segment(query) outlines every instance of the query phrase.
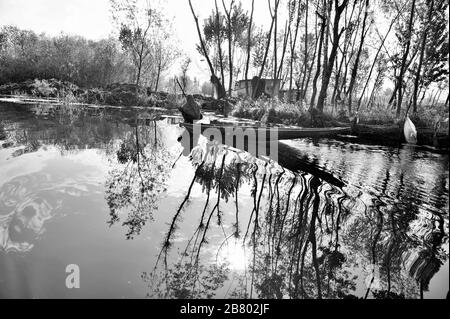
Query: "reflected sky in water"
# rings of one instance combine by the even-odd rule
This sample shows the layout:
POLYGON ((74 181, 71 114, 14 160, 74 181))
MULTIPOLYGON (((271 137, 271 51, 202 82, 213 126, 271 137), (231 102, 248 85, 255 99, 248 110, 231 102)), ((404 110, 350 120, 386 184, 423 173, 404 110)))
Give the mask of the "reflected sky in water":
POLYGON ((0 297, 125 298, 244 298, 444 298, 448 291, 448 156, 405 146, 400 149, 365 145, 336 140, 296 140, 279 144, 279 162, 267 162, 222 146, 211 148, 204 137, 188 148, 177 140, 183 131, 174 118, 143 110, 96 109, 0 103, 0 297), (79 264, 81 277, 79 289, 67 289, 65 267, 69 264, 79 264))

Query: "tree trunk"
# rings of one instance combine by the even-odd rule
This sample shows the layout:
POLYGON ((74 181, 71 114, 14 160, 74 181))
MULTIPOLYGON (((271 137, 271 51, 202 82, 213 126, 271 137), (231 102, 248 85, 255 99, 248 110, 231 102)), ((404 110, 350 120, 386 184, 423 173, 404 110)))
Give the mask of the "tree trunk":
POLYGON ((283 45, 282 54, 280 62, 277 73, 277 79, 282 78, 282 74, 283 68, 284 59, 286 52, 288 39, 290 35, 290 28, 288 28, 287 22, 286 24, 283 40, 283 45))
POLYGON ((337 94, 338 89, 339 85, 340 76, 342 68, 344 56, 342 56, 341 60, 338 67, 338 59, 336 59, 336 68, 335 83, 332 95, 331 102, 334 105, 336 101, 336 98, 337 96, 340 101, 340 94, 337 94))
MULTIPOLYGON (((270 47, 271 37, 274 25, 275 17, 273 14, 271 25, 269 30, 268 39, 266 46, 265 54, 264 55, 263 60, 258 78, 253 92, 252 97, 255 98, 259 89, 260 81, 264 71, 265 64, 267 59, 268 53, 270 47)), ((275 7, 277 8, 279 4, 280 0, 275 0, 275 7)), ((269 5, 270 7, 270 2, 269 5)))
POLYGON ((277 39, 278 33, 277 35, 278 30, 278 26, 277 11, 278 7, 276 6, 274 10, 274 20, 275 18, 274 25, 274 56, 273 75, 275 81, 277 78, 277 39))
POLYGON ((416 74, 414 82, 414 90, 413 94, 412 101, 413 112, 416 113, 417 111, 417 102, 419 85, 424 55, 427 37, 428 35, 428 27, 431 23, 433 11, 434 4, 434 0, 431 0, 428 10, 428 17, 426 22, 425 23, 423 32, 422 37, 419 60, 416 74))
MULTIPOLYGON (((316 56, 317 52, 317 45, 319 40, 317 34, 317 28, 315 28, 316 30, 315 37, 315 41, 313 55, 308 70, 308 75, 304 84, 302 83, 301 89, 302 93, 301 99, 306 102, 306 95, 307 89, 309 85, 309 81, 311 80, 312 70, 316 56)), ((316 14, 315 21, 315 25, 317 25, 317 16, 316 14)))
POLYGON ((231 1, 230 6, 228 11, 226 7, 224 0, 222 0, 222 2, 227 19, 228 42, 228 50, 229 60, 228 58, 229 66, 229 81, 228 94, 230 97, 232 92, 233 72, 233 64, 232 43, 232 30, 231 19, 231 15, 233 8, 234 0, 231 1))
MULTIPOLYGON (((344 53, 343 51, 344 59, 344 64, 345 66, 342 78, 342 82, 340 86, 339 92, 344 92, 344 94, 347 94, 347 88, 346 88, 349 65, 352 60, 354 54, 354 50, 357 38, 357 32, 353 32, 359 30, 361 11, 363 10, 359 10, 358 15, 356 19, 356 27, 351 31, 349 39, 346 42, 344 46, 344 53), (349 56, 346 52, 350 52, 349 56), (355 35, 352 41, 353 34, 355 35), (349 48, 351 44, 351 48, 349 48)), ((351 22, 358 1, 354 1, 351 12, 349 21, 351 22)), ((346 22, 346 27, 348 26, 346 22)))
POLYGON ((317 108, 319 111, 323 112, 325 100, 326 98, 328 86, 334 64, 334 62, 339 44, 339 40, 342 33, 339 30, 339 21, 342 13, 344 9, 348 4, 348 0, 344 0, 340 6, 338 0, 335 0, 335 13, 333 29, 333 40, 332 47, 326 70, 324 70, 322 85, 319 95, 318 99, 317 108))
POLYGON ((251 31, 253 22, 254 4, 254 0, 252 0, 252 5, 250 18, 248 31, 247 48, 247 56, 245 72, 245 81, 246 91, 246 95, 249 96, 248 76, 249 67, 250 63, 251 49, 251 31))
POLYGON ((193 17, 195 21, 196 27, 202 50, 209 66, 211 74, 211 82, 216 88, 218 95, 218 99, 225 97, 225 93, 223 87, 220 82, 218 78, 216 77, 215 72, 210 59, 207 53, 206 47, 202 37, 200 28, 198 20, 198 18, 195 13, 192 5, 191 0, 188 0, 193 17))
POLYGON ((398 118, 400 116, 403 96, 403 78, 406 71, 406 68, 405 68, 410 48, 412 31, 414 17, 416 0, 412 0, 412 3, 410 17, 408 25, 408 37, 406 45, 406 48, 403 56, 401 65, 399 75, 397 79, 397 84, 398 88, 397 91, 398 95, 397 102, 397 107, 396 114, 398 118))
MULTIPOLYGON (((298 6, 297 15, 297 19, 295 29, 294 38, 292 41, 292 32, 290 32, 290 60, 289 65, 290 69, 289 78, 289 92, 288 97, 290 103, 292 99, 291 93, 292 91, 293 68, 295 49, 296 43, 298 35, 299 25, 301 18, 301 6, 299 2, 298 6)), ((308 4, 308 0, 306 2, 306 6, 309 5, 308 4)), ((306 8, 306 15, 308 11, 307 7, 306 8)), ((306 20, 307 22, 307 18, 306 16, 306 20)))
POLYGON ((324 39, 324 35, 327 21, 325 16, 318 16, 320 17, 322 21, 320 29, 320 36, 318 50, 317 59, 317 63, 316 72, 313 81, 313 88, 312 95, 310 101, 310 107, 311 109, 314 107, 316 92, 317 94, 317 81, 320 74, 321 68, 321 55, 322 47, 324 39))
POLYGON ((221 79, 221 83, 223 87, 225 86, 223 60, 223 56, 221 42, 220 18, 219 11, 217 3, 217 0, 215 0, 216 16, 216 23, 217 43, 217 47, 219 58, 219 63, 221 79))
POLYGON ((385 35, 382 40, 382 41, 377 51, 372 64, 366 81, 361 93, 360 97, 358 101, 357 108, 359 110, 365 91, 366 90, 378 58, 380 52, 383 47, 386 40, 395 22, 400 15, 400 11, 396 16, 391 22, 389 27, 385 35))
POLYGON ((159 82, 161 71, 161 58, 163 57, 160 57, 160 60, 158 66, 157 74, 155 84, 155 92, 159 91, 158 90, 159 82))
MULTIPOLYGON (((306 5, 305 3, 306 8, 305 17, 305 38, 304 43, 305 47, 304 54, 304 74, 302 80, 302 85, 301 83, 302 91, 304 86, 307 73, 308 57, 309 57, 308 50, 308 26, 309 0, 306 0, 306 5)), ((303 91, 302 94, 303 96, 303 91)))
POLYGON ((366 32, 366 25, 368 13, 369 5, 369 0, 365 0, 365 12, 364 14, 360 41, 358 49, 352 71, 348 91, 348 110, 350 115, 352 111, 352 100, 354 87, 356 80, 357 75, 359 66, 359 62, 364 42, 368 29, 366 32))

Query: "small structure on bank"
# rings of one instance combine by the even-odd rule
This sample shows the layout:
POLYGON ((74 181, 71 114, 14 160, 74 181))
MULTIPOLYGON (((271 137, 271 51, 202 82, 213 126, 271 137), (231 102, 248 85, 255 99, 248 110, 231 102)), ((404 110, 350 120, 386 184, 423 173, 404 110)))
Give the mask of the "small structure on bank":
POLYGON ((263 95, 270 97, 277 97, 279 96, 281 80, 277 79, 266 79, 255 77, 250 80, 241 80, 236 82, 235 88, 235 92, 238 97, 246 97, 246 96, 250 97, 257 98, 263 95), (246 88, 248 85, 248 95, 246 88), (255 88, 258 87, 258 89, 255 88))

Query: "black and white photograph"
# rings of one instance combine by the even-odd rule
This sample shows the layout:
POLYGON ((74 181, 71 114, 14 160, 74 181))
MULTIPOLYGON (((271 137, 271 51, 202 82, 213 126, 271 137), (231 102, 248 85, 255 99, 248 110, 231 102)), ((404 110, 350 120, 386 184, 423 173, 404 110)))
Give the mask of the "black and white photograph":
POLYGON ((449 1, 443 0, 0 0, 0 299, 141 299, 165 303, 166 318, 211 318, 236 315, 265 318, 277 318, 277 299, 299 308, 308 299, 355 299, 354 304, 369 299, 448 299, 449 289, 449 1))

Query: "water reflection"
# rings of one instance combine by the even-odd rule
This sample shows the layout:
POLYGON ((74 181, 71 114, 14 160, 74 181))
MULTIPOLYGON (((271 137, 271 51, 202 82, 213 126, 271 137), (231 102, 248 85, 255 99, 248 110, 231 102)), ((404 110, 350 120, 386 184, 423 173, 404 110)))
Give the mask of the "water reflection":
POLYGON ((128 228, 126 236, 129 239, 139 234, 142 228, 148 220, 151 220, 153 211, 159 209, 157 204, 159 196, 167 189, 167 181, 170 171, 171 154, 167 149, 164 144, 161 137, 162 132, 158 127, 155 120, 151 126, 135 126, 133 133, 127 134, 123 141, 122 140, 117 151, 117 162, 110 171, 107 179, 105 188, 106 194, 106 200, 110 210, 110 219, 108 223, 112 225, 120 220, 119 213, 126 211, 128 215, 122 225, 128 228))
MULTIPOLYGON (((215 218, 223 233, 223 241, 216 244, 218 252, 233 237, 241 239, 252 257, 247 260, 249 277, 244 288, 244 296, 264 298, 353 298, 357 296, 363 298, 408 298, 422 296, 432 278, 447 259, 446 246, 448 235, 444 231, 448 218, 444 211, 423 213, 417 202, 400 200, 414 196, 419 191, 410 185, 405 186, 404 171, 400 175, 399 186, 396 194, 388 194, 390 171, 386 169, 386 175, 377 189, 367 196, 359 187, 348 186, 344 188, 326 182, 314 174, 292 172, 277 164, 264 162, 251 157, 242 162, 236 153, 227 149, 213 148, 205 157, 201 148, 194 148, 190 157, 195 173, 185 198, 174 216, 166 236, 160 256, 164 256, 165 272, 172 272, 167 267, 167 255, 173 244, 170 240, 178 228, 177 222, 185 204, 189 199, 194 183, 200 184, 205 195, 205 203, 199 218, 199 224, 184 250, 183 258, 188 252, 190 267, 201 264, 201 254, 209 234, 220 231, 219 226, 210 231, 211 221, 215 218), (221 201, 229 202, 230 196, 234 196, 235 210, 231 231, 227 234, 223 226, 221 201), (244 184, 248 184, 253 204, 239 210, 239 189, 244 184), (363 292, 356 289, 363 279, 367 289, 363 292), (242 234, 239 225, 239 218, 244 226, 242 234), (210 198, 212 189, 216 198, 210 198), (422 238, 417 236, 422 232, 426 232, 422 238)), ((445 197, 447 186, 444 174, 440 182, 441 188, 435 193, 445 197)), ((193 280, 190 292, 194 295, 200 284, 193 280)), ((314 168, 324 176, 333 176, 319 168, 314 168)), ((194 279, 198 274, 198 269, 193 272, 194 279)))
MULTIPOLYGON (((176 141, 183 131, 172 118, 162 118, 158 114, 127 110, 30 108, 2 104, 0 131, 0 166, 0 271, 7 276, 15 275, 11 267, 4 266, 14 252, 21 252, 26 258, 43 237, 50 236, 45 227, 56 216, 64 218, 68 211, 80 210, 80 196, 87 200, 83 210, 93 213, 89 206, 91 193, 97 193, 95 208, 105 212, 95 234, 87 226, 80 230, 79 236, 91 237, 108 245, 108 233, 123 229, 122 240, 147 250, 143 255, 132 255, 134 267, 120 269, 129 276, 136 276, 145 285, 148 297, 175 298, 419 298, 438 290, 441 298, 448 292, 448 280, 437 287, 429 283, 438 275, 448 275, 448 157, 405 147, 400 149, 352 144, 335 140, 305 140, 279 144, 279 162, 261 160, 239 150, 209 143, 205 138, 191 142, 188 148, 176 141), (67 159, 88 154, 90 150, 102 171, 93 173, 92 164, 81 166, 67 159), (45 157, 56 152, 62 156, 49 162, 45 157)), ((123 263, 124 250, 114 247, 112 261, 123 263)))

